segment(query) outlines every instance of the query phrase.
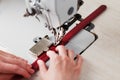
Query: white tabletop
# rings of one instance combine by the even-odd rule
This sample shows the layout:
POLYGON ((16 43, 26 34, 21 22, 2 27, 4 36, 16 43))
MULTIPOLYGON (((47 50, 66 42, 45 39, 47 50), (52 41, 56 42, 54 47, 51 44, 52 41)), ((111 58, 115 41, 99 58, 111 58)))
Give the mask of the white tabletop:
POLYGON ((100 5, 104 4, 107 5, 108 8, 107 11, 100 16, 95 20, 92 22, 94 23, 96 27, 95 27, 94 31, 98 36, 99 37, 97 41, 88 49, 85 51, 83 55, 84 61, 82 69, 82 73, 80 79, 81 80, 120 80, 120 46, 120 8, 119 10, 120 1, 118 0, 84 0, 85 2, 84 6, 80 9, 80 11, 84 17, 86 16, 96 8, 100 5))

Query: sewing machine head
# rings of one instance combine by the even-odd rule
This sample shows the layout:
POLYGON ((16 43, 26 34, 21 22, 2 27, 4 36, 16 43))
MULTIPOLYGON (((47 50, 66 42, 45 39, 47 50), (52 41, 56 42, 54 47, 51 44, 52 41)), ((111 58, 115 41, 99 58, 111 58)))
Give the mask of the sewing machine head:
POLYGON ((59 44, 59 43, 63 37, 70 26, 71 22, 74 22, 77 12, 79 9, 79 8, 83 3, 83 1, 81 0, 26 0, 27 9, 26 10, 26 14, 24 15, 25 17, 30 16, 36 16, 34 17, 40 21, 40 22, 43 21, 44 21, 44 27, 47 27, 49 31, 50 30, 53 33, 54 37, 54 42, 55 44, 59 44))

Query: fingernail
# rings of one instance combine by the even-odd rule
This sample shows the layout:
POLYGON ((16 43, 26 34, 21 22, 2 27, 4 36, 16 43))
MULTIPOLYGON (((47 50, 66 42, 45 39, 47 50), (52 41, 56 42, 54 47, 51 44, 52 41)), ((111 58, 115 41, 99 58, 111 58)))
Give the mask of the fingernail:
POLYGON ((51 54, 51 53, 55 51, 50 50, 48 51, 47 52, 47 56, 51 54))
POLYGON ((31 75, 32 74, 35 72, 32 68, 30 71, 31 75))
POLYGON ((43 64, 43 61, 42 60, 38 60, 37 63, 41 65, 43 64))
POLYGON ((30 73, 34 73, 35 72, 33 68, 32 70, 32 68, 28 66, 27 69, 30 73))
POLYGON ((50 51, 47 51, 46 55, 49 56, 50 51))

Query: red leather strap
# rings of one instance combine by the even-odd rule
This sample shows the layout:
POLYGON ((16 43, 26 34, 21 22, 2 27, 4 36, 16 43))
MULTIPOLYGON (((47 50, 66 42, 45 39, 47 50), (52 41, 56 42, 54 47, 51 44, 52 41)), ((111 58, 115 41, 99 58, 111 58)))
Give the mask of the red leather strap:
POLYGON ((102 5, 98 8, 87 17, 78 24, 77 25, 76 27, 75 27, 64 36, 61 42, 61 44, 65 45, 66 44, 70 41, 68 40, 71 40, 79 31, 83 29, 92 21, 99 16, 102 12, 106 10, 106 6, 104 5, 102 5))
MULTIPOLYGON (((66 45, 75 35, 83 29, 92 21, 97 17, 103 12, 105 11, 107 7, 104 5, 102 5, 98 8, 92 13, 78 24, 75 26, 77 27, 75 27, 64 36, 60 44, 61 45, 66 45)), ((39 68, 37 62, 37 60, 41 59, 42 60, 45 62, 49 60, 49 58, 46 54, 46 52, 43 52, 42 55, 40 55, 36 61, 32 64, 33 68, 33 69, 38 70, 39 68)), ((53 46, 53 45, 48 49, 51 50, 55 51, 56 46, 53 46)))

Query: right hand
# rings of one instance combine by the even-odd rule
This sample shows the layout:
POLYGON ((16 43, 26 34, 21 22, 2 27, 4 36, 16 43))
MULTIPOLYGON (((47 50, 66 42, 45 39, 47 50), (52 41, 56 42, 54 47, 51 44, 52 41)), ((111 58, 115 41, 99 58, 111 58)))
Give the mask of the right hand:
POLYGON ((38 74, 41 79, 39 80, 78 80, 79 78, 80 73, 81 71, 82 59, 80 55, 77 56, 77 60, 75 62, 74 57, 74 52, 68 49, 67 49, 63 46, 59 46, 55 49, 57 50, 59 54, 56 54, 56 53, 52 51, 48 51, 47 54, 48 55, 50 59, 50 64, 48 69, 45 64, 42 60, 39 60, 38 62, 39 66, 40 70, 39 69, 39 74, 38 74))
POLYGON ((26 78, 29 78, 30 77, 33 72, 34 74, 34 70, 32 68, 31 70, 31 65, 29 65, 27 61, 21 58, 6 52, 0 50, 0 80, 11 80, 13 76, 14 78, 15 75, 19 75, 22 76, 26 78))

